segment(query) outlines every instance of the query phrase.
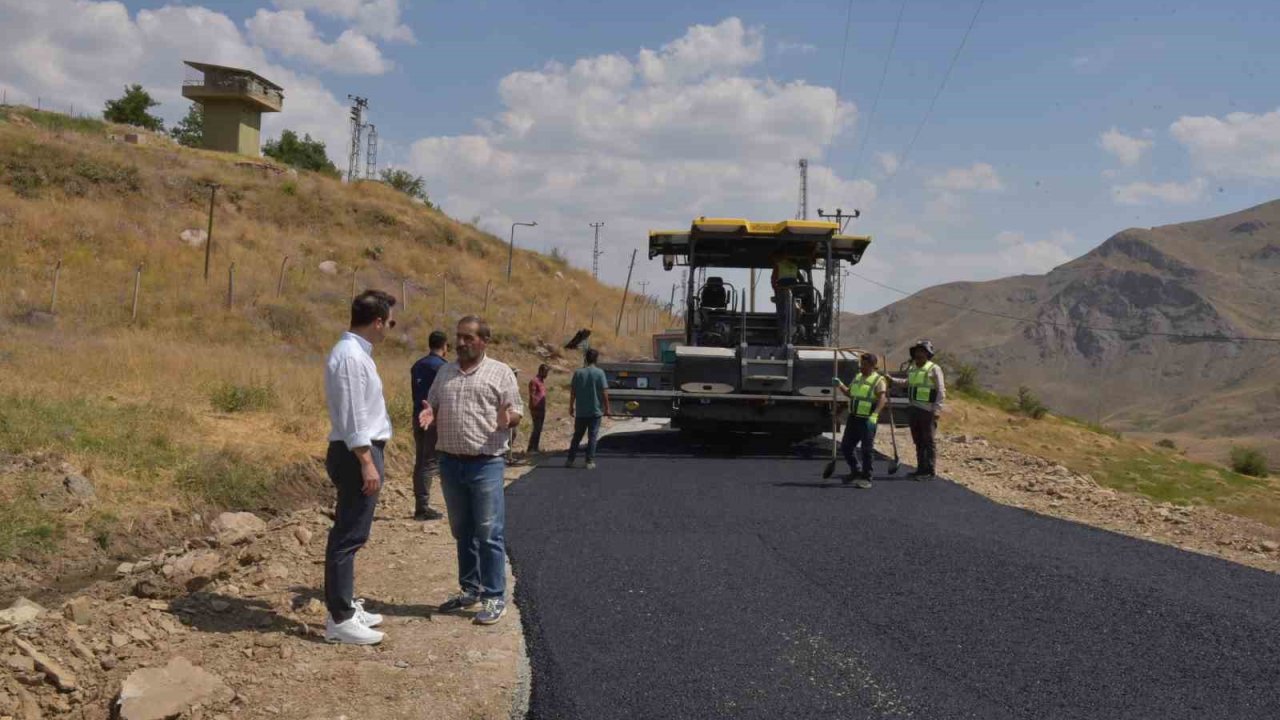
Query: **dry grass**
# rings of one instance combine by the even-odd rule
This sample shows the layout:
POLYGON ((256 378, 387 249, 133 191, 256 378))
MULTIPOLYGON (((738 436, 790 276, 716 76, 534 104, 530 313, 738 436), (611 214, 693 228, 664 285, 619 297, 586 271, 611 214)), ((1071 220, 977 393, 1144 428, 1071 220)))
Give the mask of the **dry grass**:
POLYGON ((0 554, 37 546, 56 550, 56 539, 101 533, 101 517, 114 517, 121 529, 148 517, 214 507, 272 505, 272 484, 321 453, 327 431, 320 370, 324 354, 344 327, 352 285, 409 293, 394 337, 376 352, 400 434, 395 447, 407 452, 408 368, 423 350, 428 332, 485 308, 497 334, 490 353, 530 374, 541 360, 534 352, 540 339, 558 346, 598 308, 593 342, 608 358, 647 354, 651 328, 614 337, 611 320, 622 290, 596 284, 588 274, 536 253, 517 251, 513 282, 505 283, 506 242, 424 207, 376 182, 351 186, 307 172, 296 177, 237 167, 229 156, 180 148, 158 138, 137 147, 112 140, 110 125, 65 124, 11 108, 0 114, 0 285, 8 308, 0 321, 0 451, 24 455, 52 453, 89 473, 99 492, 95 510, 51 515, 16 484, 0 492, 0 554), (218 183, 211 280, 203 280, 204 251, 179 242, 182 230, 206 227, 210 181, 218 183), (54 263, 62 261, 55 328, 29 327, 19 320, 30 311, 47 309, 54 263), (130 323, 133 270, 143 264, 139 317, 130 323), (229 266, 235 265, 236 294, 232 308, 225 307, 229 266), (276 297, 279 268, 288 255, 283 297, 276 297), (336 277, 317 270, 326 259, 339 264, 336 277), (561 315, 568 296, 569 322, 561 315))
POLYGON ((1048 415, 1039 420, 1014 414, 993 404, 963 399, 949 400, 951 410, 942 417, 945 431, 980 435, 999 445, 1057 462, 1076 472, 1091 474, 1100 484, 1160 501, 1186 505, 1203 505, 1280 528, 1280 484, 1272 480, 1245 476, 1221 466, 1187 459, 1175 449, 1159 447, 1104 432, 1079 421, 1048 415))

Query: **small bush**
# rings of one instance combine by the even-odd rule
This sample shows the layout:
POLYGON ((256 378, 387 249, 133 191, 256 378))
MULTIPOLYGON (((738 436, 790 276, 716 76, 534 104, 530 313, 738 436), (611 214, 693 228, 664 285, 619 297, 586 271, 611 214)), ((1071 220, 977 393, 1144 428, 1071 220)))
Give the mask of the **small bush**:
POLYGON ((563 251, 558 247, 552 247, 549 253, 549 256, 552 262, 562 266, 568 266, 569 260, 563 251))
POLYGON ((971 394, 979 390, 980 386, 978 382, 978 371, 975 366, 967 363, 958 363, 954 368, 955 386, 958 392, 965 394, 971 394))
POLYGON ((224 383, 214 390, 211 396, 211 401, 214 408, 222 412, 229 413, 264 410, 273 406, 275 402, 275 395, 274 388, 269 385, 240 385, 232 383, 224 383))
POLYGON ((1250 447, 1236 446, 1231 449, 1230 456, 1230 463, 1232 470, 1240 474, 1260 478, 1268 476, 1269 470, 1266 458, 1260 450, 1250 447))
POLYGON ((1160 447, 1176 451, 1177 447, 1174 441, 1168 438, 1164 438, 1154 443, 1159 447, 1160 447))
POLYGON ((13 500, 0 501, 0 558, 9 558, 32 552, 38 553, 52 549, 51 541, 62 536, 64 529, 59 519, 43 507, 37 497, 37 492, 29 485, 25 485, 13 500))
POLYGON ((281 188, 282 192, 287 196, 295 196, 297 193, 297 184, 291 180, 282 183, 281 188))
POLYGON ((315 327, 314 318, 304 309, 294 305, 271 303, 265 303, 258 307, 257 311, 260 317, 264 319, 274 334, 285 340, 292 342, 301 342, 311 337, 315 327))
POLYGON ((251 461, 240 451, 230 448, 219 451, 205 451, 179 468, 176 478, 178 486, 193 499, 205 502, 217 508, 236 509, 249 509, 263 506, 271 496, 273 474, 266 466, 251 461))
POLYGON ((1035 419, 1041 419, 1047 414, 1048 409, 1039 399, 1035 397, 1030 388, 1023 386, 1018 389, 1017 404, 1018 411, 1026 415, 1035 419))

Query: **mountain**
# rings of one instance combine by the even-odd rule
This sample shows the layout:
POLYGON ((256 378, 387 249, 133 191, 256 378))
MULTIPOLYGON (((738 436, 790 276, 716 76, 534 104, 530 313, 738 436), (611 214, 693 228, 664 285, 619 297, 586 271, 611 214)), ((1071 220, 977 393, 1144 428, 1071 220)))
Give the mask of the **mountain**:
POLYGON ((1208 220, 1119 232, 1087 254, 1041 275, 1025 275, 984 282, 960 282, 931 287, 867 315, 846 315, 841 324, 842 342, 889 352, 895 363, 914 339, 928 336, 942 352, 978 367, 980 383, 1006 393, 1026 385, 1055 410, 1130 432, 1180 437, 1200 455, 1220 459, 1232 443, 1244 437, 1280 460, 1280 380, 1280 342, 1208 341, 1200 336, 1280 338, 1280 200, 1208 220), (1020 322, 995 316, 1006 315, 1037 321, 1020 322))

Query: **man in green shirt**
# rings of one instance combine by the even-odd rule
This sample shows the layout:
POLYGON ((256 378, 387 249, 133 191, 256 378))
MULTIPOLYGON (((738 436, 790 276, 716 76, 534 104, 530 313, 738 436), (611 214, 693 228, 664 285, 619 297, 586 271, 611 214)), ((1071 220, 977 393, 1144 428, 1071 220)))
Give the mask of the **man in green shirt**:
POLYGON ((574 418, 574 431, 566 462, 566 467, 572 467, 580 444, 584 434, 588 436, 586 455, 586 469, 596 468, 595 457, 602 416, 610 414, 610 407, 606 376, 602 370, 596 366, 599 353, 594 349, 588 349, 585 353, 585 366, 575 371, 572 378, 569 405, 570 413, 574 418))

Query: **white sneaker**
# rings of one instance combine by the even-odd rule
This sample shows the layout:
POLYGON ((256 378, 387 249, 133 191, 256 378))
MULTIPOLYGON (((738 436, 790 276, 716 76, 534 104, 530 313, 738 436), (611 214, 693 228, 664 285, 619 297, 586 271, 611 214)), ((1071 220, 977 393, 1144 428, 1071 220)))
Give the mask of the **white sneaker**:
POLYGON ((355 610, 355 617, 359 620, 361 624, 368 628, 373 628, 383 623, 384 617, 380 614, 368 612, 364 610, 364 599, 358 599, 353 602, 355 610))
POLYGON ((325 638, 326 642, 359 645, 372 645, 380 643, 384 637, 383 633, 369 628, 362 624, 356 616, 335 625, 331 616, 326 616, 326 623, 325 638))

